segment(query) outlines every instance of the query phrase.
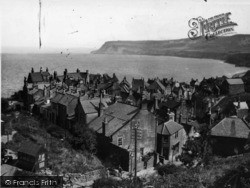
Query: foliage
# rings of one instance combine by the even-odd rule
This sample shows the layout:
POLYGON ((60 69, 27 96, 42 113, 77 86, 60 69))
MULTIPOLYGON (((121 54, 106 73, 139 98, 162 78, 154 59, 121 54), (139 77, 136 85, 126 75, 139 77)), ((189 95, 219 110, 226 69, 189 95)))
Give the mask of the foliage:
POLYGON ((7 150, 6 146, 2 141, 1 146, 1 163, 2 165, 5 158, 5 154, 6 156, 7 150))
POLYGON ((159 175, 164 176, 164 175, 173 174, 177 172, 182 170, 182 168, 180 167, 178 167, 173 164, 165 164, 167 165, 163 165, 156 168, 157 171, 159 175))
POLYGON ((204 165, 208 165, 209 164, 209 160, 212 153, 212 148, 211 146, 212 142, 210 138, 210 132, 208 126, 202 126, 200 130, 200 137, 191 138, 188 139, 183 147, 183 149, 181 155, 177 157, 182 161, 184 165, 191 166, 194 164, 194 160, 201 160, 201 161, 204 165))
POLYGON ((236 168, 228 170, 224 175, 216 180, 213 187, 229 187, 238 188, 236 187, 249 188, 250 186, 250 161, 246 162, 248 163, 243 163, 239 166, 236 168))
MULTIPOLYGON (((135 188, 135 185, 133 180, 131 179, 125 179, 119 180, 111 178, 103 178, 99 179, 95 181, 94 180, 93 188, 135 188)), ((143 185, 142 181, 138 178, 137 179, 137 184, 136 188, 142 188, 143 186, 143 185)))
POLYGON ((187 169, 180 167, 178 168, 180 169, 172 169, 172 171, 167 174, 167 173, 162 176, 158 176, 151 179, 150 184, 151 185, 154 187, 171 188, 195 188, 199 188, 203 185, 202 184, 200 181, 198 170, 199 169, 187 169))
POLYGON ((80 128, 77 130, 79 131, 75 132, 74 137, 69 140, 69 141, 72 145, 74 149, 79 150, 86 150, 93 154, 96 152, 97 138, 95 131, 85 126, 78 125, 75 126, 80 128))
POLYGON ((105 188, 118 187, 120 183, 120 182, 111 178, 101 178, 103 179, 99 179, 95 181, 94 180, 93 188, 105 188))
POLYGON ((4 114, 5 113, 9 111, 9 103, 7 99, 2 98, 1 101, 1 110, 4 114))
POLYGON ((147 162, 152 158, 152 155, 153 157, 155 153, 154 152, 150 152, 142 156, 142 161, 147 162))

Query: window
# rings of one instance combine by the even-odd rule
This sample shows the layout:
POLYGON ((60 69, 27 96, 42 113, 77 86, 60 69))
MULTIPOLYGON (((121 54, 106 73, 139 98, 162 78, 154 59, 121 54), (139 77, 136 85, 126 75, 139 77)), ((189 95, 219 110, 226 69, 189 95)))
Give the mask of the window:
POLYGON ((144 148, 140 148, 140 153, 143 157, 144 153, 144 148))
POLYGON ((174 155, 178 154, 179 152, 179 141, 178 143, 172 146, 173 154, 174 155))
POLYGON ((45 166, 45 162, 41 162, 40 164, 39 162, 39 168, 43 168, 45 166))
POLYGON ((178 138, 178 130, 175 134, 175 138, 178 138))
POLYGON ((118 137, 118 146, 122 146, 123 144, 123 138, 122 137, 118 137))
POLYGON ((41 161, 44 161, 45 159, 45 154, 41 154, 40 156, 39 154, 39 159, 37 160, 41 161))

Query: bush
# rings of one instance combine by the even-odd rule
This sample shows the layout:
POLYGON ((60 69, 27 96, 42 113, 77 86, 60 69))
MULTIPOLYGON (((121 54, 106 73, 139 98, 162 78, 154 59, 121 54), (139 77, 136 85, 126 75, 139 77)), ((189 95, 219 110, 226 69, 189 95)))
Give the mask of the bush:
MULTIPOLYGON (((100 179, 99 179, 95 181, 94 180, 93 188, 135 188, 135 186, 133 180, 129 179, 118 180, 110 178, 102 178, 100 179)), ((141 180, 138 177, 137 180, 137 184, 136 188, 143 188, 143 184, 141 180)))
POLYGON ((78 124, 77 123, 76 127, 79 127, 78 132, 75 133, 73 138, 68 138, 68 140, 71 144, 74 149, 79 150, 86 150, 93 154, 96 152, 97 138, 95 131, 85 126, 78 124))
POLYGON ((244 163, 239 166, 238 167, 233 169, 227 170, 224 176, 217 178, 218 179, 214 182, 214 186, 212 187, 233 187, 234 185, 238 185, 236 186, 244 188, 249 188, 250 186, 250 161, 246 162, 248 163, 244 163))
POLYGON ((118 187, 120 185, 120 181, 112 179, 113 178, 101 178, 103 179, 99 179, 95 181, 94 180, 93 188, 107 188, 118 187))
POLYGON ((9 103, 7 99, 2 98, 1 101, 1 109, 3 113, 5 113, 9 111, 10 110, 9 107, 9 103))
POLYGON ((173 174, 179 171, 181 171, 182 167, 178 167, 173 164, 165 164, 167 165, 160 166, 156 168, 157 171, 159 175, 164 176, 164 175, 173 174))

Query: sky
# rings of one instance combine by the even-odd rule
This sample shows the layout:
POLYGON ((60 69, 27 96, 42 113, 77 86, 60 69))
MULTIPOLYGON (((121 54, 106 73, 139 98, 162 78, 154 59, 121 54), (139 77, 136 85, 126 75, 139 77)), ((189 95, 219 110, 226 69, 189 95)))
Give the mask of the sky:
MULTIPOLYGON (((239 34, 250 34, 250 0, 207 0, 207 3, 203 0, 41 0, 42 4, 41 28, 42 50, 56 48, 89 48, 98 49, 105 41, 130 40, 162 40, 186 38, 189 30, 188 21, 192 18, 200 17, 209 18, 224 13, 231 12, 231 21, 235 22, 239 25, 234 30, 239 34)), ((1 45, 2 51, 11 48, 24 48, 39 49, 38 15, 39 9, 39 0, 0 0, 1 18, 0 30, 1 38, 1 45)))

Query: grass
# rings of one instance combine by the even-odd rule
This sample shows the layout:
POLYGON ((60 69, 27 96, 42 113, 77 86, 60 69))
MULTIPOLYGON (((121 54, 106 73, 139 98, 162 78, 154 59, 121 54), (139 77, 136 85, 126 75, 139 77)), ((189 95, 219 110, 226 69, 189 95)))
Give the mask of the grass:
POLYGON ((210 162, 209 166, 203 167, 199 166, 195 168, 192 168, 178 167, 178 171, 167 174, 164 176, 150 177, 150 183, 155 187, 163 187, 168 184, 167 188, 168 187, 193 187, 191 188, 200 187, 215 187, 215 182, 226 175, 230 169, 231 170, 236 169, 243 164, 245 164, 250 161, 250 153, 248 153, 241 156, 234 157, 228 158, 223 158, 213 157, 210 162))
MULTIPOLYGON (((82 173, 102 167, 101 163, 97 157, 93 156, 86 151, 78 151, 74 150, 71 146, 66 140, 62 140, 53 136, 47 132, 47 129, 54 130, 58 132, 64 133, 66 132, 61 130, 62 128, 52 125, 47 122, 42 121, 32 116, 27 115, 23 114, 20 114, 19 120, 13 123, 12 124, 12 128, 18 132, 13 136, 13 140, 7 143, 7 147, 12 150, 17 151, 24 142, 28 140, 35 142, 42 145, 46 145, 46 149, 48 150, 48 167, 53 171, 51 172, 55 174, 72 173, 82 173)), ((70 133, 67 132, 67 136, 71 136, 70 133)))

